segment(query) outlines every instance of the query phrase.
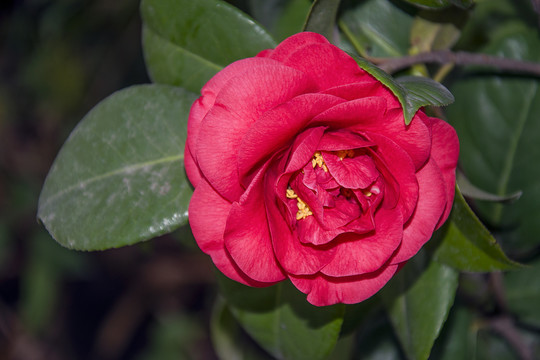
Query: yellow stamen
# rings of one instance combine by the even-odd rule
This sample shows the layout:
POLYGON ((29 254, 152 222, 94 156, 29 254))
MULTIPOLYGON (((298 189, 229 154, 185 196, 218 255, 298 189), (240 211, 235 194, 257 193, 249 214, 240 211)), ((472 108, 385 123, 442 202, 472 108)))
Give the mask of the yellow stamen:
POLYGON ((300 199, 293 189, 289 188, 286 191, 286 197, 290 199, 297 199, 297 203, 298 211, 296 215, 296 219, 299 220, 305 219, 308 216, 313 215, 310 208, 309 207, 304 201, 300 199))
POLYGON ((321 153, 318 151, 313 155, 312 164, 313 168, 315 168, 317 166, 322 167, 325 172, 328 172, 328 169, 325 163, 321 153))
POLYGON ((353 157, 354 155, 354 150, 350 149, 346 150, 340 150, 336 153, 338 157, 342 160, 346 157, 353 157))
POLYGON ((297 198, 297 206, 299 210, 298 211, 296 215, 296 219, 299 220, 305 219, 308 216, 313 215, 308 205, 299 198, 297 198))
POLYGON ((286 191, 286 197, 290 199, 293 199, 298 197, 296 193, 295 193, 293 189, 289 188, 286 191))

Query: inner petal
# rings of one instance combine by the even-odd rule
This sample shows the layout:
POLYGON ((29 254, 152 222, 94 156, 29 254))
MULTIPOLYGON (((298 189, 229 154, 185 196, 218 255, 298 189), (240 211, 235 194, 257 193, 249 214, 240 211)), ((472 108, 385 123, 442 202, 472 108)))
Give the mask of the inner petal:
POLYGON ((372 159, 368 155, 349 156, 345 156, 351 153, 346 151, 344 155, 343 151, 335 153, 331 152, 324 152, 323 156, 329 171, 338 184, 347 189, 365 189, 375 182, 379 175, 376 167, 372 159))

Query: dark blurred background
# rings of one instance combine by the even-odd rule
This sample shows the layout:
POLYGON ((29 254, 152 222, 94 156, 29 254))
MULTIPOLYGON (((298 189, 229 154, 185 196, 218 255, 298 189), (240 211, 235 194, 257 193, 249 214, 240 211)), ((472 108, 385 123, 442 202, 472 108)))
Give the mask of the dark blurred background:
POLYGON ((215 359, 209 340, 208 324, 215 296, 209 260, 197 250, 187 229, 135 246, 102 252, 86 253, 70 251, 59 246, 36 220, 37 201, 42 184, 58 150, 78 121, 98 102, 115 91, 130 85, 149 82, 144 65, 140 41, 141 22, 138 9, 139 0, 0 0, 0 359, 38 360, 43 359, 215 359))

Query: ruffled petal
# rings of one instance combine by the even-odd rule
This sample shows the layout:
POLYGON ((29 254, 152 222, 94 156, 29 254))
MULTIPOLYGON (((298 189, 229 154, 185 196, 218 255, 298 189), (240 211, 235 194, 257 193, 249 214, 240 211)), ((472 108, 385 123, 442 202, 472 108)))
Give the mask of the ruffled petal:
POLYGON ((284 195, 286 187, 278 184, 278 169, 270 169, 267 174, 265 191, 264 195, 275 256, 282 267, 287 273, 296 274, 314 274, 332 260, 334 251, 323 247, 314 247, 309 245, 305 245, 300 242, 295 231, 289 226, 290 222, 286 220, 287 214, 287 210, 284 204, 284 195))
POLYGON ((289 277, 292 283, 302 292, 308 294, 307 301, 316 306, 323 306, 332 305, 337 303, 354 304, 365 300, 377 293, 392 277, 398 269, 398 265, 387 265, 379 269, 375 272, 361 275, 346 277, 329 277, 322 274, 318 274, 313 276, 300 276, 290 275, 289 277))
POLYGON ((387 88, 377 80, 370 76, 362 77, 362 82, 357 82, 346 84, 340 84, 334 87, 322 90, 323 93, 337 96, 349 101, 367 97, 382 97, 386 100, 388 108, 395 108, 400 109, 402 108, 400 103, 396 96, 387 88))
POLYGON ((409 221, 405 224, 402 243, 399 249, 391 261, 394 264, 402 262, 407 260, 417 253, 420 249, 431 237, 444 211, 447 202, 446 187, 443 177, 436 163, 431 159, 417 174, 419 189, 419 193, 418 202, 415 210, 409 221))
POLYGON ((426 117, 424 121, 431 123, 432 131, 432 141, 431 156, 441 171, 445 184, 447 198, 447 202, 445 210, 438 223, 436 229, 440 227, 445 222, 449 215, 451 210, 454 198, 456 169, 459 155, 459 141, 456 133, 452 126, 442 120, 435 118, 430 118, 426 117))
POLYGON ((349 129, 349 131, 361 133, 367 131, 383 135, 389 138, 404 150, 405 150, 415 165, 415 169, 419 169, 426 162, 429 157, 431 148, 431 134, 429 129, 423 121, 416 115, 410 125, 406 126, 404 122, 402 109, 389 109, 387 105, 388 101, 382 97, 367 97, 350 101, 334 106, 313 119, 313 124, 329 126, 333 128, 349 129))
POLYGON ((318 89, 321 90, 327 89, 338 85, 357 82, 361 82, 372 77, 359 67, 354 59, 337 47, 329 43, 325 38, 320 35, 312 33, 300 33, 289 41, 285 41, 273 51, 270 57, 307 74, 318 84, 318 89))
POLYGON ((315 126, 326 126, 332 129, 345 129, 349 128, 358 129, 369 128, 369 125, 382 121, 387 109, 387 103, 383 97, 367 97, 365 98, 349 101, 342 103, 330 108, 314 118, 310 125, 315 126))
POLYGON ((350 233, 342 235, 337 242, 335 259, 321 270, 323 274, 334 277, 359 275, 375 271, 385 264, 399 246, 402 240, 403 234, 403 222, 399 211, 390 211, 381 209, 374 215, 375 231, 363 235, 350 233))
POLYGON ((306 94, 300 95, 264 113, 249 129, 242 140, 238 155, 237 165, 240 178, 252 171, 256 164, 263 160, 268 158, 285 145, 292 142, 297 135, 303 130, 308 122, 315 116, 329 108, 339 103, 343 102, 343 100, 329 95, 315 94, 306 94))
POLYGON ((338 156, 332 153, 324 152, 322 156, 328 168, 328 170, 334 178, 338 184, 347 189, 364 189, 370 186, 377 178, 379 174, 373 161, 368 155, 360 155, 352 157, 353 158, 346 157, 342 159, 338 156))
POLYGON ((213 107, 204 118, 200 125, 201 129, 197 141, 196 158, 202 173, 219 193, 232 202, 238 199, 244 190, 241 186, 238 178, 237 163, 238 151, 243 137, 255 121, 265 112, 297 95, 310 91, 312 86, 305 75, 293 69, 280 65, 251 68, 235 77, 231 78, 217 96, 213 107))
POLYGON ((257 56, 270 57, 277 61, 283 62, 293 53, 302 49, 306 46, 313 44, 328 44, 328 40, 323 36, 317 33, 311 32, 302 32, 291 36, 282 41, 276 48, 270 51, 264 50, 257 56))
POLYGON ((271 283, 264 283, 258 282, 248 277, 239 269, 231 258, 224 245, 223 235, 227 218, 231 208, 231 204, 219 195, 215 191, 203 178, 199 183, 193 194, 189 207, 189 220, 192 231, 198 245, 202 251, 211 256, 213 262, 220 271, 230 278, 247 285, 259 287, 271 285, 271 283))
POLYGON ((194 159, 188 145, 187 146, 187 142, 184 151, 184 165, 188 178, 192 185, 196 188, 202 176, 200 172, 199 168, 194 159))
MULTIPOLYGON (((399 196, 398 202, 401 207, 403 219, 404 223, 410 218, 416 206, 418 197, 418 184, 415 173, 415 168, 411 159, 405 151, 390 139, 380 134, 370 132, 365 134, 370 140, 377 144, 377 148, 376 157, 374 157, 375 163, 379 158, 383 163, 377 165, 377 167, 382 174, 386 181, 390 181, 392 176, 396 181, 399 187, 397 195, 399 196), (389 171, 389 175, 384 175, 384 169, 389 171)), ((390 189, 386 186, 384 203, 390 195, 390 189)))
POLYGON ((225 246, 240 269, 251 278, 261 282, 276 282, 284 279, 285 275, 278 264, 274 255, 264 201, 264 176, 267 166, 261 169, 239 201, 233 203, 226 223, 224 235, 225 246))

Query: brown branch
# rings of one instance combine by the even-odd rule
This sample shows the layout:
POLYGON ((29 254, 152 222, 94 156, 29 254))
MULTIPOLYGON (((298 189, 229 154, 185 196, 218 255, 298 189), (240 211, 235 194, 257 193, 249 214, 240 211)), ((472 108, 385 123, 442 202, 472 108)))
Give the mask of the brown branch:
POLYGON ((395 58, 374 58, 370 60, 378 65, 383 70, 391 74, 409 67, 416 64, 425 63, 451 64, 460 65, 481 65, 491 67, 500 70, 522 73, 531 74, 536 76, 540 76, 540 63, 518 60, 483 54, 471 53, 459 51, 460 52, 454 52, 447 50, 441 50, 439 51, 427 52, 414 55, 395 58))
POLYGON ((497 333, 504 338, 517 354, 521 360, 532 360, 534 359, 531 347, 526 344, 518 330, 515 326, 514 321, 508 316, 502 316, 500 317, 491 319, 489 322, 489 328, 493 331, 497 333))

